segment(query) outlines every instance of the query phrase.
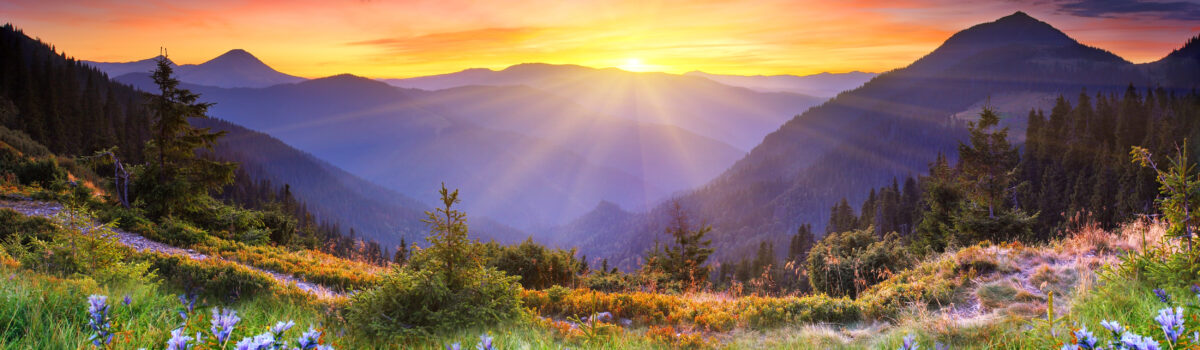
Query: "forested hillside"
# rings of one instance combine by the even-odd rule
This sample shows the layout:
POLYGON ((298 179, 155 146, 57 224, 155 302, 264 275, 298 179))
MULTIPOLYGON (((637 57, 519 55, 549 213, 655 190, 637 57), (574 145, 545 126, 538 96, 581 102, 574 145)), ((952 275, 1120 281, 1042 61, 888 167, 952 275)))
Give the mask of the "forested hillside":
MULTIPOLYGON (((714 244, 719 258, 737 258, 753 255, 759 241, 773 241, 779 257, 787 237, 804 224, 812 224, 817 232, 825 232, 830 205, 845 196, 851 203, 862 203, 870 193, 869 189, 924 172, 939 153, 953 158, 958 142, 964 140, 967 120, 951 117, 1000 94, 1030 92, 1075 97, 1083 87, 1091 94, 1123 94, 1131 84, 1140 89, 1159 86, 1151 83, 1152 68, 1166 66, 1162 63, 1135 65, 1108 52, 1082 45, 1058 30, 1021 12, 991 22, 981 24, 955 34, 936 50, 907 67, 882 74, 860 88, 845 93, 788 121, 721 176, 704 187, 678 197, 683 206, 714 224, 714 244)), ((606 242, 628 242, 649 247, 667 219, 664 205, 641 217, 642 227, 636 230, 574 229, 562 232, 572 236, 565 241, 582 241, 588 255, 612 255, 623 262, 632 262, 635 256, 617 254, 629 250, 606 242)), ((1168 94, 1189 90, 1195 81, 1179 81, 1163 87, 1168 94)), ((1025 114, 1002 117, 1026 120, 1025 114)), ((1144 118, 1126 114, 1130 118, 1144 118)))

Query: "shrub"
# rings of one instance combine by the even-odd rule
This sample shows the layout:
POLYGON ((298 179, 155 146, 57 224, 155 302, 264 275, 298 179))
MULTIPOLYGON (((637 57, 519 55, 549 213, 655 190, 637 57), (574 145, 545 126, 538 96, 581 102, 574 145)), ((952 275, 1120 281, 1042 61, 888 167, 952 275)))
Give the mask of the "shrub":
POLYGON ((191 290, 199 290, 215 296, 230 297, 235 297, 265 292, 269 293, 275 282, 272 278, 261 272, 255 271, 240 265, 215 259, 195 260, 185 256, 155 252, 137 253, 136 259, 147 262, 164 278, 191 290))
POLYGON ((364 333, 379 336, 397 336, 428 335, 467 326, 486 324, 515 317, 521 313, 520 286, 517 279, 493 268, 485 268, 477 254, 480 250, 479 244, 468 239, 465 214, 451 207, 459 202, 458 191, 450 192, 443 186, 440 192, 444 206, 427 213, 432 232, 428 237, 430 248, 416 251, 409 263, 384 276, 378 286, 353 296, 346 312, 348 321, 364 333))
POLYGON ((51 220, 39 217, 28 217, 14 210, 5 208, 0 210, 0 239, 7 239, 10 237, 19 235, 23 238, 35 238, 43 240, 49 240, 57 229, 51 220))
POLYGON ((193 226, 186 221, 172 218, 168 218, 162 222, 157 231, 155 239, 165 243, 182 246, 189 246, 203 241, 207 236, 206 232, 193 226))
POLYGON ((525 288, 534 289, 542 289, 557 285, 570 285, 583 267, 582 262, 574 258, 575 250, 551 249, 533 242, 531 237, 518 245, 502 246, 493 242, 484 245, 484 254, 487 258, 485 264, 511 275, 521 277, 520 282, 525 288))
POLYGON ((472 326, 486 325, 515 317, 521 313, 520 288, 515 278, 494 269, 484 269, 470 270, 460 277, 463 283, 460 288, 454 288, 441 272, 428 269, 399 268, 383 278, 378 287, 353 295, 346 311, 346 319, 361 331, 374 336, 425 336, 472 326))
POLYGON ((909 265, 909 259, 896 233, 889 234, 883 241, 877 240, 871 228, 864 230, 830 234, 817 243, 811 251, 807 262, 809 277, 813 290, 833 296, 846 296, 855 297, 862 291, 875 284, 888 278, 895 271, 899 271, 909 265))

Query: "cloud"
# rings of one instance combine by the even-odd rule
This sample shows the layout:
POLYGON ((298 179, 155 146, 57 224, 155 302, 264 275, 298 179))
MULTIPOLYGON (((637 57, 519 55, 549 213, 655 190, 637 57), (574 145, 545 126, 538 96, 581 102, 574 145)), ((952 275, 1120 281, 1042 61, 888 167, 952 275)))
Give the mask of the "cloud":
POLYGON ((1111 18, 1131 15, 1146 16, 1162 19, 1189 21, 1200 21, 1200 3, 1189 1, 1156 1, 1134 0, 1073 0, 1059 4, 1059 10, 1065 13, 1077 16, 1111 18))

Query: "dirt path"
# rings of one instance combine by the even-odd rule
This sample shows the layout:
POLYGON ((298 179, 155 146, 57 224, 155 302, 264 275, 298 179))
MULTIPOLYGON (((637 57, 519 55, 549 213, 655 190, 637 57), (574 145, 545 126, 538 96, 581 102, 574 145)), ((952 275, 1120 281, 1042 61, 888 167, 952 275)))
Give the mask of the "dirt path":
MULTIPOLYGON (((253 270, 265 273, 284 285, 292 285, 313 295, 324 298, 346 296, 344 294, 318 284, 307 282, 291 275, 256 267, 236 261, 217 257, 211 257, 191 249, 185 249, 165 244, 148 239, 138 234, 125 231, 118 228, 113 228, 119 242, 140 252, 150 251, 176 255, 183 255, 195 260, 205 260, 211 258, 240 265, 253 270)), ((0 200, 0 208, 12 209, 25 215, 50 218, 62 211, 63 207, 59 203, 36 201, 18 201, 0 200)))

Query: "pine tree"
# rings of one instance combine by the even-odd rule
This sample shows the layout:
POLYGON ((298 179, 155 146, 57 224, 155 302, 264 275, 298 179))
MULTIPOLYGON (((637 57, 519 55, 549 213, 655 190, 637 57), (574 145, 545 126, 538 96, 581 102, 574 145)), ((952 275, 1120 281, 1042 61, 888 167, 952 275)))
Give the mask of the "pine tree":
POLYGON ((150 104, 156 118, 153 126, 154 138, 146 145, 152 161, 148 163, 143 177, 156 179, 151 183, 142 179, 146 185, 138 195, 144 198, 150 212, 159 217, 170 217, 179 212, 195 212, 203 201, 199 199, 207 196, 208 192, 232 183, 236 164, 216 161, 200 157, 196 153, 198 149, 212 150, 219 138, 223 136, 225 132, 212 132, 206 128, 197 128, 188 123, 190 118, 207 118, 207 108, 212 104, 199 102, 199 95, 178 87, 179 82, 173 75, 173 69, 164 56, 158 60, 157 67, 152 76, 159 89, 159 95, 152 95, 150 104))

